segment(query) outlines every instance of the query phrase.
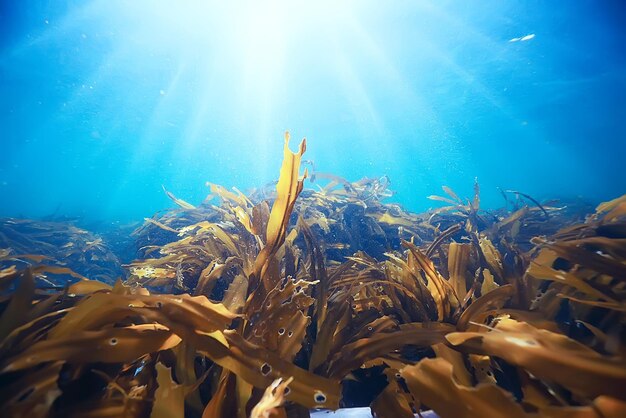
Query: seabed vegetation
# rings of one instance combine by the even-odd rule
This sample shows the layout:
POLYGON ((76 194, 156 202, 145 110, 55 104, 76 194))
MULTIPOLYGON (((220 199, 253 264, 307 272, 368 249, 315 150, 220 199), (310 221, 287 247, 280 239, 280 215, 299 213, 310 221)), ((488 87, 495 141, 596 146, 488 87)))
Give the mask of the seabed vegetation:
POLYGON ((582 215, 579 207, 540 201, 517 191, 503 191, 507 204, 500 210, 481 210, 478 183, 471 199, 462 199, 445 186, 445 196, 430 196, 445 206, 419 215, 382 201, 390 195, 386 179, 352 182, 311 172, 316 189, 304 189, 304 139, 295 153, 289 150, 287 134, 280 176, 273 192, 262 188, 248 195, 213 184, 208 199, 197 207, 165 191, 178 207, 156 215, 132 233, 140 257, 123 267, 101 238, 66 223, 5 219, 0 222, 0 404, 3 417, 305 417, 311 409, 369 404, 375 417, 404 418, 430 408, 443 418, 483 417, 558 417, 601 418, 626 416, 626 351, 624 328, 626 305, 626 194, 582 215), (326 176, 324 187, 315 182, 326 176))

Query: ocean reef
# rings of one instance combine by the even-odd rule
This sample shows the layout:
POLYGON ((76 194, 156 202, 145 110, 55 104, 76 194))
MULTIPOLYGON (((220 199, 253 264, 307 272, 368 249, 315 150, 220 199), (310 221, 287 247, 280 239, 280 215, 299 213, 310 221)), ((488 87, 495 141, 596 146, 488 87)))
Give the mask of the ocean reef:
POLYGON ((124 266, 102 238, 66 222, 1 219, 0 224, 0 401, 4 416, 55 417, 303 417, 312 409, 369 405, 377 417, 412 417, 419 411, 432 409, 441 417, 559 417, 603 418, 626 416, 626 351, 624 325, 626 306, 626 195, 591 209, 579 203, 540 202, 519 191, 503 191, 506 207, 496 210, 481 209, 478 182, 469 200, 444 187, 444 196, 429 197, 443 206, 420 215, 383 201, 391 195, 386 178, 350 182, 327 174, 302 171, 306 140, 292 153, 286 134, 282 167, 274 190, 260 189, 248 194, 211 184, 211 194, 201 205, 192 205, 165 190, 177 207, 149 218, 132 233, 138 257, 124 266), (307 176, 317 188, 303 189, 307 176))

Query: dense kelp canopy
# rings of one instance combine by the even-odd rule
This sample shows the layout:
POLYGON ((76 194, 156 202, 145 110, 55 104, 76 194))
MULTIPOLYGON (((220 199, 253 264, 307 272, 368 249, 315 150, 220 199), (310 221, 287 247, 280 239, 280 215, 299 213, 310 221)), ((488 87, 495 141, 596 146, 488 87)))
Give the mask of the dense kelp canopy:
POLYGON ((397 205, 382 203, 390 195, 387 179, 366 179, 353 183, 336 177, 302 170, 305 140, 294 154, 289 148, 287 135, 279 179, 272 191, 263 188, 248 195, 211 184, 211 195, 197 207, 165 191, 178 207, 148 219, 133 234, 139 256, 122 270, 116 258, 100 239, 68 223, 4 219, 0 225, 0 287, 0 403, 6 416, 57 417, 301 417, 313 408, 335 408, 367 402, 378 417, 408 417, 423 409, 434 409, 441 417, 616 417, 626 415, 626 347, 624 340, 626 257, 626 195, 583 213, 579 205, 538 201, 517 191, 503 191, 507 207, 493 211, 481 210, 478 183, 472 199, 463 199, 444 186, 444 196, 430 196, 445 205, 424 214, 409 213, 397 205), (315 189, 303 189, 307 176, 315 189))

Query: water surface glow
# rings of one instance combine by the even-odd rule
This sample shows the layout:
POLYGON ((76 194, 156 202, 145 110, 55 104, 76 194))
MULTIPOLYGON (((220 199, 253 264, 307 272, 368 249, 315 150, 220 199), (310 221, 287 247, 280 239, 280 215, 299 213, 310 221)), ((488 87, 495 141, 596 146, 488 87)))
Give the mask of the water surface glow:
POLYGON ((205 180, 244 189, 272 181, 279 165, 283 130, 309 138, 308 158, 315 161, 317 169, 353 179, 388 175, 397 194, 396 200, 415 210, 431 206, 424 196, 437 192, 442 183, 468 195, 475 176, 480 180, 486 204, 501 204, 496 187, 522 190, 538 197, 573 196, 606 199, 622 193, 626 178, 619 164, 625 149, 626 60, 623 48, 625 22, 621 2, 581 0, 556 9, 542 2, 506 1, 488 4, 478 1, 402 1, 387 3, 368 1, 121 1, 44 1, 2 2, 0 58, 0 121, 3 149, 0 159, 0 192, 11 200, 2 205, 2 215, 42 216, 55 212, 121 220, 139 219, 169 204, 161 189, 162 184, 185 199, 198 203, 207 193, 205 180))

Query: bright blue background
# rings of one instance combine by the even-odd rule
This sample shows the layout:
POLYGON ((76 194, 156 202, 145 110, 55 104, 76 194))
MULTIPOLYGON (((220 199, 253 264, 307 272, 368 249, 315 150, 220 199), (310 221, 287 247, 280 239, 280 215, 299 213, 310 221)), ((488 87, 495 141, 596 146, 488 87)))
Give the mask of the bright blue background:
POLYGON ((283 130, 292 130, 292 149, 303 135, 310 141, 306 158, 315 161, 318 170, 350 178, 390 176, 396 200, 415 211, 436 205, 424 197, 439 192, 443 183, 467 196, 477 175, 487 206, 502 204, 497 187, 516 189, 540 198, 583 196, 598 202, 625 193, 626 111, 626 2, 593 0, 551 1, 320 1, 246 2, 106 0, 0 1, 0 215, 42 216, 52 213, 86 216, 91 219, 128 221, 141 218, 171 204, 160 189, 162 184, 180 197, 197 204, 207 195, 206 181, 247 189, 274 180, 280 164, 283 130), (536 36, 526 41, 508 42, 531 33, 536 36))

